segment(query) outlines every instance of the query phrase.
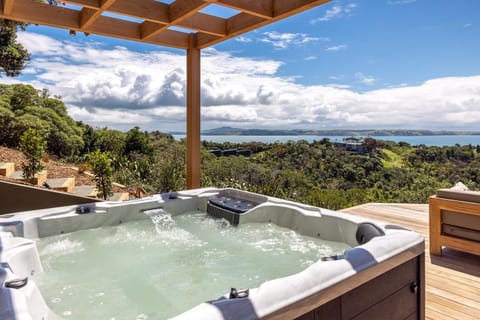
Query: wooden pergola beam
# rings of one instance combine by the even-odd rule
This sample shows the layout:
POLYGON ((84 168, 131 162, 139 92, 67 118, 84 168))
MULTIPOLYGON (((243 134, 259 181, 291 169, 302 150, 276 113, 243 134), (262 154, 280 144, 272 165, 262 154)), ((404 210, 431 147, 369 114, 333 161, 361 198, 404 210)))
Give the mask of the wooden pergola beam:
POLYGON ((326 3, 332 0, 290 0, 286 1, 276 0, 274 3, 274 21, 276 21, 299 13, 308 10, 326 3))
POLYGON ((94 33, 98 34, 124 38, 125 39, 132 40, 136 41, 136 40, 140 39, 140 30, 137 23, 121 20, 106 16, 99 16, 95 21, 90 27, 81 29, 89 33, 94 33))
MULTIPOLYGON (((215 38, 207 36, 200 36, 197 45, 200 48, 205 48, 234 37, 247 32, 257 29, 261 27, 286 18, 320 5, 327 3, 332 0, 272 0, 273 15, 270 19, 265 18, 260 15, 253 15, 251 13, 246 13, 245 9, 240 13, 228 19, 227 20, 227 36, 223 37, 215 38)), ((245 2, 244 6, 253 1, 247 0, 219 0, 218 4, 223 3, 232 7, 234 2, 245 2)), ((239 4, 235 4, 237 9, 241 9, 239 4)), ((264 0, 259 2, 265 2, 271 0, 264 0)))
POLYGON ((260 17, 264 19, 269 19, 273 18, 273 4, 274 0, 266 0, 262 1, 254 0, 248 0, 244 1, 238 0, 219 0, 218 3, 230 8, 234 9, 256 16, 260 17))
POLYGON ((70 10, 63 8, 35 2, 27 0, 15 0, 12 12, 9 14, 2 13, 1 18, 19 21, 27 23, 32 23, 55 27, 60 27, 66 29, 79 29, 79 11, 70 10))
POLYGON ((168 25, 166 24, 161 24, 149 21, 144 21, 140 26, 140 37, 142 40, 146 40, 158 34, 164 30, 167 29, 168 25))
POLYGON ((177 0, 169 4, 159 2, 152 0, 72 0, 68 2, 82 7, 81 10, 58 6, 49 5, 30 0, 2 0, 0 18, 44 25, 78 31, 179 48, 187 49, 187 44, 188 33, 177 30, 172 30, 171 26, 192 30, 197 39, 196 44, 199 49, 205 48, 247 32, 325 3, 331 0, 177 0), (227 19, 222 18, 203 13, 198 11, 213 3, 235 9, 242 12, 227 19), (144 20, 139 22, 130 21, 112 16, 101 15, 104 13, 112 13, 144 20), (135 24, 138 30, 133 31, 135 24))
MULTIPOLYGON (((143 33, 144 38, 142 39, 147 39, 160 33, 167 29, 171 26, 176 26, 174 25, 181 27, 177 23, 186 19, 197 13, 197 11, 203 8, 209 4, 209 1, 197 0, 176 0, 168 6, 168 25, 159 25, 157 29, 149 29, 148 32, 143 33)), ((196 24, 201 25, 201 21, 200 23, 196 24)))
POLYGON ((91 25, 101 16, 103 12, 111 6, 116 0, 101 0, 99 9, 83 8, 80 13, 80 28, 87 28, 91 25))
POLYGON ((84 8, 80 11, 79 24, 80 28, 87 28, 95 21, 97 17, 101 15, 101 14, 100 10, 88 8, 84 8))
POLYGON ((7 15, 11 14, 12 10, 13 10, 14 2, 13 0, 3 0, 3 13, 7 15))
POLYGON ((176 23, 179 26, 188 29, 200 31, 200 32, 204 33, 218 36, 223 37, 227 35, 227 20, 214 16, 198 12, 176 23))
POLYGON ((70 4, 77 5, 83 7, 94 9, 98 9, 100 8, 100 4, 99 0, 69 0, 68 3, 70 4))
POLYGON ((150 43, 156 44, 163 43, 164 46, 174 47, 184 49, 188 49, 189 45, 189 35, 184 33, 171 30, 164 30, 164 31, 150 38, 149 37, 150 43))
POLYGON ((105 16, 99 16, 88 28, 80 28, 81 11, 74 10, 58 6, 54 6, 41 3, 34 2, 30 0, 15 0, 11 13, 7 16, 3 11, 0 15, 1 18, 61 28, 71 30, 113 37, 171 47, 182 49, 188 49, 188 34, 172 30, 164 30, 162 33, 148 39, 142 39, 141 34, 141 27, 138 23, 105 16))
POLYGON ((209 5, 211 1, 197 0, 177 0, 171 3, 169 7, 169 11, 170 23, 175 23, 188 17, 192 15, 203 8, 209 5))
POLYGON ((165 3, 158 2, 150 0, 118 0, 109 7, 109 11, 125 16, 128 16, 145 20, 161 24, 170 24, 169 11, 169 5, 165 3))

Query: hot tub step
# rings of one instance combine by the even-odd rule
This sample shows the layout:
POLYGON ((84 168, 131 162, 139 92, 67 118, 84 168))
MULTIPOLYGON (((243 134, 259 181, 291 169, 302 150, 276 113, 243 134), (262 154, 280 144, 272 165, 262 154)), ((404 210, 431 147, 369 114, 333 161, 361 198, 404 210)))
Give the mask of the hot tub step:
MULTIPOLYGON (((47 180, 47 170, 42 170, 36 174, 33 180, 33 185, 40 186, 47 180)), ((14 171, 10 176, 10 178, 21 181, 31 183, 31 181, 27 181, 23 176, 23 171, 14 171)))
POLYGON ((94 198, 97 197, 98 193, 98 191, 95 186, 91 185, 84 185, 82 186, 75 186, 72 191, 73 194, 80 196, 86 197, 90 197, 94 198))
POLYGON ((129 193, 127 192, 119 192, 114 194, 107 199, 110 201, 120 201, 129 200, 129 193))
POLYGON ((75 178, 71 177, 72 178, 61 178, 47 179, 45 182, 45 186, 48 188, 59 191, 68 192, 72 192, 73 189, 75 185, 75 178))

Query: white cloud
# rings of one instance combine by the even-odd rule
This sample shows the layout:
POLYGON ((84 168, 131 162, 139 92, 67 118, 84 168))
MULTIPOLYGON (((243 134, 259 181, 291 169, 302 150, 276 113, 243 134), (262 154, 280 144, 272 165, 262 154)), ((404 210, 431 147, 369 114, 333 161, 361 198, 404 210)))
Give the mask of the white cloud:
MULTIPOLYGON (((239 57, 212 49, 204 49, 202 56, 202 128, 230 125, 248 128, 403 128, 447 129, 476 129, 480 120, 480 76, 438 78, 421 84, 357 92, 346 84, 306 85, 299 84, 295 78, 280 77, 277 73, 283 62, 239 57)), ((20 39, 30 52, 43 41, 53 44, 58 50, 38 50, 33 54, 29 67, 28 82, 38 88, 49 88, 53 94, 62 96, 72 117, 95 126, 107 126, 120 129, 127 129, 137 125, 146 130, 185 130, 185 55, 162 51, 152 51, 148 53, 138 53, 119 47, 108 50, 95 45, 56 41, 44 36, 22 33, 20 39)), ((357 80, 365 84, 375 84, 375 77, 358 72, 355 76, 357 80)), ((345 76, 338 75, 330 77, 335 82, 344 82, 345 76)), ((12 80, 2 78, 2 83, 12 83, 12 80)))
POLYGON ((265 32, 264 34, 266 37, 260 39, 261 42, 269 43, 273 45, 274 48, 279 49, 285 49, 291 46, 299 46, 310 42, 319 41, 326 41, 326 38, 310 37, 305 34, 299 33, 279 33, 274 31, 272 32, 265 32))
POLYGON ((364 75, 364 74, 360 72, 356 72, 358 73, 355 73, 355 78, 361 83, 367 85, 373 85, 377 80, 375 77, 371 76, 364 75))
POLYGON ((346 77, 343 75, 331 75, 333 76, 329 76, 329 79, 337 81, 340 80, 342 80, 346 77))
POLYGON ((341 14, 343 11, 342 7, 337 5, 338 6, 334 6, 330 9, 328 9, 323 17, 318 18, 318 21, 328 21, 341 14))
POLYGON ((319 57, 316 56, 308 56, 303 59, 307 61, 315 60, 319 57))
POLYGON ((338 51, 346 49, 348 46, 344 44, 340 44, 342 45, 331 46, 326 48, 325 51, 338 51))
POLYGON ((326 84, 326 86, 334 88, 344 89, 348 89, 352 87, 351 86, 343 84, 331 83, 330 84, 326 84))
POLYGON ((46 55, 51 54, 58 54, 65 44, 60 41, 54 39, 50 37, 44 35, 28 32, 18 32, 17 37, 18 41, 25 44, 28 44, 28 49, 29 53, 34 55, 37 54, 42 54, 46 55))
POLYGON ((93 122, 99 125, 103 124, 108 125, 112 123, 119 124, 128 124, 132 126, 141 123, 147 123, 151 121, 149 117, 145 115, 136 114, 125 110, 113 109, 114 110, 95 108, 87 108, 70 105, 68 108, 69 115, 76 119, 80 119, 86 122, 93 122))
POLYGON ((472 26, 474 24, 470 23, 466 23, 468 24, 464 24, 463 27, 467 28, 472 26))
POLYGON ((244 36, 239 36, 235 38, 236 41, 244 43, 248 43, 252 42, 252 39, 244 36))
POLYGON ((393 5, 400 4, 406 4, 415 2, 418 0, 389 0, 389 2, 388 3, 393 5))
POLYGON ((330 21, 330 20, 341 17, 350 15, 358 6, 358 5, 354 3, 346 4, 348 5, 343 5, 339 3, 338 3, 334 5, 334 6, 327 10, 323 16, 316 19, 309 21, 313 24, 320 22, 330 21))

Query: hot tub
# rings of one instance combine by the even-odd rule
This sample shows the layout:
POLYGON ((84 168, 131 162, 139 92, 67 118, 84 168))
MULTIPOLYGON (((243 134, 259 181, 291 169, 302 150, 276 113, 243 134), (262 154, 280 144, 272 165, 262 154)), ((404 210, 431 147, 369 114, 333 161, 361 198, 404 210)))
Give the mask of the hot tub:
MULTIPOLYGON (((277 278, 266 280, 255 287, 249 287, 237 282, 236 288, 227 288, 219 295, 214 296, 207 292, 198 305, 167 317, 177 319, 364 319, 424 319, 424 240, 420 235, 398 226, 381 223, 350 215, 238 190, 206 188, 152 196, 147 198, 119 203, 108 202, 23 212, 8 216, 0 217, 1 251, 0 279, 2 283, 0 297, 0 319, 52 319, 58 317, 49 308, 52 302, 44 297, 36 282, 41 283, 43 270, 36 240, 100 227, 126 225, 151 219, 152 213, 166 212, 175 217, 181 217, 188 212, 204 212, 205 219, 220 221, 220 226, 240 229, 252 225, 272 225, 294 231, 306 237, 345 244, 345 250, 330 253, 306 264, 301 258, 288 258, 302 264, 300 269, 291 274, 282 274, 277 278)), ((138 319, 162 319, 161 313, 139 314, 138 319)), ((67 312, 58 316, 68 319, 75 319, 75 313, 67 312)), ((214 281, 212 273, 202 275, 202 281, 214 281)), ((259 270, 265 265, 261 259, 251 257, 258 265, 259 270)), ((268 266, 265 274, 275 274, 276 268, 268 266)), ((144 276, 131 270, 140 283, 144 276)), ((100 292, 97 296, 100 302, 104 294, 100 292)), ((185 244, 194 244, 188 237, 185 244)), ((238 259, 249 259, 248 255, 238 259)), ((221 234, 225 229, 218 229, 221 234)))

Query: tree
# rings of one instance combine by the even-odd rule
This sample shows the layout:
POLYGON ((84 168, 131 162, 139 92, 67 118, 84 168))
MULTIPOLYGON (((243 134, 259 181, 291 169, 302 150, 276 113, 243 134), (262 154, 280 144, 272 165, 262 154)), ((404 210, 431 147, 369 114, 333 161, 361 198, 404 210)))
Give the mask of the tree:
POLYGON ((111 166, 111 160, 108 152, 102 152, 98 150, 92 152, 87 155, 87 161, 91 168, 95 177, 96 186, 99 191, 99 195, 105 200, 110 196, 113 195, 112 188, 112 182, 113 170, 111 166))
POLYGON ((99 134, 98 133, 94 128, 89 125, 83 125, 81 122, 80 125, 83 129, 82 136, 84 142, 84 146, 81 153, 83 154, 87 154, 97 149, 98 147, 99 134))
POLYGON ((127 132, 125 144, 125 153, 127 156, 133 153, 139 153, 147 155, 151 155, 153 153, 153 149, 150 144, 147 134, 141 132, 139 127, 137 126, 127 132))
POLYGON ((117 130, 112 130, 105 128, 97 131, 98 135, 98 139, 97 143, 99 149, 103 151, 110 152, 114 156, 120 156, 124 154, 125 148, 125 133, 121 132, 117 130))
POLYGON ((6 108, 0 105, 0 145, 8 146, 11 140, 10 139, 11 134, 12 126, 15 120, 15 116, 13 112, 8 108, 6 108))
POLYGON ((14 84, 12 85, 0 85, 0 144, 10 147, 16 148, 19 144, 19 139, 22 133, 29 128, 37 129, 47 142, 47 151, 51 154, 63 157, 68 156, 76 156, 82 152, 83 146, 83 128, 71 118, 68 114, 64 103, 56 97, 52 98, 47 89, 38 90, 29 85, 21 84, 14 84))
POLYGON ((19 75, 24 68, 26 64, 30 59, 30 55, 24 47, 20 43, 16 42, 17 32, 17 27, 19 26, 23 29, 25 28, 25 24, 20 23, 8 20, 0 19, 0 76, 4 74, 9 77, 14 77, 19 75))
POLYGON ((382 143, 373 138, 369 137, 368 137, 363 140, 362 146, 367 152, 371 152, 377 150, 375 149, 380 148, 383 146, 382 143))
POLYGON ((43 170, 44 166, 41 160, 42 156, 45 151, 46 145, 46 141, 43 140, 40 132, 34 129, 30 128, 24 132, 20 138, 20 149, 25 155, 27 159, 27 162, 22 163, 23 177, 28 181, 33 184, 33 180, 36 174, 42 170, 43 170))
POLYGON ((29 106, 39 106, 39 100, 38 91, 34 87, 30 85, 20 84, 15 84, 11 86, 12 90, 12 93, 10 97, 10 103, 12 111, 16 112, 17 116, 25 113, 25 108, 29 106))

